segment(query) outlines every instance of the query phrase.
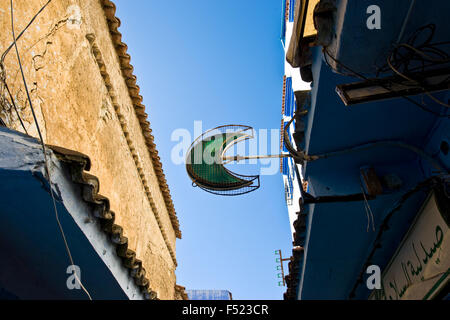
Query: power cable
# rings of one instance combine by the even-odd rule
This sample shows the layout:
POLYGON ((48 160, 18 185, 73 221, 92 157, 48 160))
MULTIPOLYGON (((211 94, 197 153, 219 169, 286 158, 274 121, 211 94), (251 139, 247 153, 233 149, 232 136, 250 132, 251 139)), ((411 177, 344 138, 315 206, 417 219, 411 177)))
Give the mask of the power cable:
MULTIPOLYGON (((28 136, 28 132, 26 128, 20 115, 17 107, 7 84, 5 79, 4 84, 6 89, 11 100, 13 107, 15 110, 17 116, 23 129, 24 129, 24 131, 28 136)), ((5 101, 7 101, 6 98, 5 101)))
POLYGON ((415 0, 412 0, 409 7, 406 15, 403 22, 401 30, 398 37, 397 42, 398 43, 400 42, 406 27, 408 21, 410 17, 413 7, 415 3, 415 0))
MULTIPOLYGON (((11 94, 7 85, 4 67, 4 60, 9 52, 12 48, 14 46, 14 42, 13 41, 3 53, 1 56, 0 61, 0 66, 2 74, 2 79, 1 79, 4 84, 6 89, 7 89, 12 104, 15 110, 17 116, 25 133, 28 135, 28 133, 25 127, 21 117, 18 111, 18 109, 11 94)), ((27 25, 20 33, 16 39, 17 40, 19 39, 34 21, 37 17, 47 6, 52 0, 48 0, 32 18, 27 25)))
POLYGON ((428 192, 440 184, 443 186, 444 193, 448 198, 450 195, 446 194, 446 190, 445 183, 448 183, 449 175, 437 175, 420 182, 414 187, 406 192, 401 197, 394 205, 385 216, 380 226, 377 234, 373 243, 372 249, 367 257, 354 285, 350 292, 349 297, 351 299, 355 297, 356 291, 361 283, 365 272, 368 266, 374 262, 372 260, 377 250, 382 247, 382 237, 385 232, 389 229, 389 222, 395 213, 400 210, 406 201, 412 196, 420 191, 428 192))
POLYGON ((312 160, 325 159, 330 157, 342 155, 344 154, 371 148, 379 146, 388 146, 401 148, 409 150, 415 153, 425 159, 429 161, 432 166, 438 171, 448 173, 448 170, 444 169, 439 163, 429 155, 419 148, 415 146, 405 143, 401 141, 389 140, 383 140, 379 141, 371 142, 359 145, 344 149, 325 153, 316 155, 309 155, 312 160))
MULTIPOLYGON (((11 12, 11 25, 13 40, 13 45, 15 48, 17 58, 23 81, 27 96, 30 106, 34 120, 36 125, 42 148, 44 156, 44 164, 49 184, 50 193, 52 198, 55 215, 57 223, 63 239, 67 254, 69 258, 71 265, 75 265, 71 253, 64 231, 61 222, 60 222, 55 198, 53 192, 53 190, 48 162, 45 145, 39 125, 36 116, 29 93, 21 62, 16 40, 14 29, 14 19, 13 0, 10 0, 11 12)), ((88 291, 83 285, 75 271, 75 277, 79 284, 90 300, 92 300, 92 298, 88 291)), ((31 25, 37 15, 35 15, 31 21, 27 26, 31 25)), ((48 3, 39 11, 40 13, 50 1, 46 2, 48 3)))
MULTIPOLYGON (((21 31, 16 39, 16 40, 20 39, 20 38, 29 27, 34 21, 37 17, 47 6, 52 0, 48 0, 32 18, 24 29, 21 31)), ((14 42, 9 45, 9 46, 4 52, 1 57, 0 61, 2 64, 6 56, 12 48, 14 46, 14 42)))
MULTIPOLYGON (((446 52, 438 48, 438 46, 450 44, 450 40, 437 43, 431 43, 436 31, 436 25, 431 23, 418 28, 413 35, 408 38, 405 43, 400 43, 394 44, 392 51, 387 58, 387 64, 378 69, 377 75, 383 71, 391 71, 407 81, 411 82, 411 86, 419 86, 430 99, 439 104, 445 107, 450 108, 449 104, 443 102, 436 98, 427 91, 427 86, 422 79, 413 78, 412 72, 418 69, 422 69, 422 73, 427 68, 436 66, 442 64, 448 64, 450 61, 450 55, 446 52), (430 31, 427 37, 420 43, 416 42, 426 29, 430 31), (421 64, 413 68, 410 66, 416 61, 421 64)), ((438 84, 442 84, 448 81, 448 77, 438 84)), ((407 82, 400 85, 408 86, 407 82)), ((399 84, 398 82, 391 80, 391 82, 399 84)))
MULTIPOLYGON (((324 47, 323 50, 326 56, 330 57, 330 58, 342 67, 351 73, 352 74, 348 74, 340 73, 343 75, 347 76, 352 75, 350 76, 355 76, 370 83, 373 83, 380 86, 381 87, 390 92, 397 94, 397 92, 393 90, 388 86, 381 84, 378 82, 376 82, 372 79, 370 79, 363 75, 353 70, 349 67, 345 65, 337 59, 332 56, 328 51, 326 47, 324 47)), ((441 114, 427 108, 426 106, 416 102, 416 101, 404 95, 400 95, 402 98, 419 107, 423 110, 429 113, 433 114, 438 117, 450 118, 450 115, 445 114, 441 114)), ((327 61, 325 62, 329 65, 327 61)))
POLYGON ((443 168, 438 161, 434 159, 428 154, 419 148, 401 141, 391 140, 384 140, 371 142, 339 150, 313 155, 306 154, 304 150, 295 150, 295 149, 287 138, 287 129, 298 114, 302 115, 306 114, 306 110, 299 111, 298 108, 293 118, 288 122, 284 128, 284 143, 291 157, 303 164, 304 161, 313 161, 341 155, 354 152, 372 148, 382 146, 388 146, 406 149, 411 151, 430 162, 430 163, 438 172, 448 172, 448 170, 443 168))

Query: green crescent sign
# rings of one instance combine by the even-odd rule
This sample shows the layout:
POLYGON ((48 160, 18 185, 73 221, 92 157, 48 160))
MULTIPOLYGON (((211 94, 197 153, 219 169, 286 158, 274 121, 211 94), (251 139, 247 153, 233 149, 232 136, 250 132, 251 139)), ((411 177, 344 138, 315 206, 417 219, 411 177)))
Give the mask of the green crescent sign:
POLYGON ((259 186, 259 175, 248 176, 237 174, 231 171, 224 166, 223 158, 225 153, 233 144, 253 137, 252 128, 247 126, 237 125, 230 125, 214 128, 204 133, 194 141, 187 153, 186 162, 186 170, 194 185, 214 194, 227 195, 237 195, 247 193, 256 190, 259 186))

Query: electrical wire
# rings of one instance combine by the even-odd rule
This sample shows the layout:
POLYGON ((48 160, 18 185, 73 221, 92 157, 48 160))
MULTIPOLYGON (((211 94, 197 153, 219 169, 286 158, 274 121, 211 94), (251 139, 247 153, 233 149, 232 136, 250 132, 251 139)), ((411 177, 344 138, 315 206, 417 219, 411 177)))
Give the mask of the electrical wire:
POLYGON ((374 218, 374 216, 367 198, 363 187, 361 181, 360 182, 360 186, 361 192, 363 196, 364 200, 364 205, 367 217, 367 225, 366 232, 370 232, 369 231, 370 222, 372 222, 372 231, 375 231, 374 218), (370 215, 370 219, 369 217, 370 215))
MULTIPOLYGON (((393 93, 398 93, 389 87, 378 82, 376 82, 372 79, 370 79, 363 75, 353 70, 349 67, 345 65, 337 59, 332 56, 328 51, 326 47, 324 47, 323 50, 324 54, 330 58, 338 64, 343 68, 350 72, 350 74, 339 73, 342 75, 347 76, 355 76, 370 83, 374 83, 374 84, 378 85, 386 90, 393 93)), ((402 98, 417 106, 423 110, 434 115, 438 117, 450 118, 450 115, 445 114, 441 114, 429 109, 424 105, 419 103, 405 95, 400 95, 402 98)), ((325 62, 329 65, 327 61, 325 62)))
MULTIPOLYGON (((424 94, 428 96, 430 98, 435 102, 445 107, 450 108, 450 105, 447 104, 439 100, 429 93, 423 85, 422 87, 421 81, 411 78, 411 76, 408 76, 401 72, 395 67, 393 65, 389 57, 387 59, 387 64, 393 72, 397 74, 399 76, 412 83, 411 86, 417 86, 421 87, 422 90, 424 90, 424 94)), ((442 59, 440 63, 445 63, 450 62, 450 59, 448 59, 444 62, 442 59)), ((441 82, 443 83, 447 81, 448 81, 449 77, 446 78, 446 79, 441 82)), ((412 48, 416 51, 418 49, 412 48)), ((424 65, 422 65, 422 68, 424 68, 424 65)), ((403 82, 402 85, 406 85, 403 82)), ((422 51, 423 55, 427 55, 423 53, 422 51)))
MULTIPOLYGON (((377 70, 377 78, 379 73, 388 71, 389 69, 403 78, 413 83, 412 86, 420 86, 425 91, 424 94, 437 103, 445 107, 450 107, 449 105, 439 100, 428 92, 419 79, 413 79, 405 75, 405 73, 410 73, 420 68, 424 71, 427 67, 450 62, 450 56, 442 50, 435 47, 439 45, 450 44, 450 42, 446 41, 437 43, 430 43, 435 33, 435 24, 428 24, 416 30, 414 34, 408 39, 407 43, 398 44, 394 49, 390 56, 388 56, 386 65, 377 70), (422 31, 430 29, 430 34, 422 44, 413 46, 422 31), (416 60, 422 62, 421 66, 413 68, 409 67, 411 62, 416 60), (399 51, 400 48, 405 48, 415 54, 402 55, 399 51), (441 59, 436 58, 426 53, 427 51, 441 57, 441 59), (425 64, 425 61, 432 62, 431 64, 425 64), (399 71, 401 66, 403 72, 399 71)), ((389 86, 385 86, 379 83, 375 83, 373 79, 369 79, 363 75, 353 70, 332 56, 324 46, 324 59, 326 64, 337 73, 344 76, 355 76, 366 81, 373 82, 378 85, 391 92, 396 93, 389 86), (327 57, 329 57, 342 67, 351 73, 343 73, 338 71, 331 67, 327 57)), ((418 106, 427 112, 432 113, 437 116, 450 118, 450 115, 443 115, 430 110, 423 105, 406 96, 401 95, 401 97, 418 106)), ((448 77, 440 82, 442 83, 448 82, 448 77)), ((399 84, 391 80, 390 83, 399 84)), ((404 86, 409 84, 401 83, 404 86)))
MULTIPOLYGON (((287 135, 287 129, 296 117, 298 112, 301 112, 301 116, 308 111, 304 110, 300 111, 296 109, 296 113, 284 128, 284 143, 290 155, 302 164, 306 161, 314 161, 319 159, 323 159, 348 153, 362 150, 379 146, 392 146, 407 149, 417 154, 431 163, 431 165, 439 171, 444 173, 449 171, 441 166, 436 160, 422 150, 416 147, 400 141, 391 141, 389 140, 372 142, 344 149, 317 155, 308 155, 302 150, 295 150, 288 139, 286 139, 287 135)), ((342 66, 353 73, 351 74, 370 82, 371 80, 345 66, 342 66)), ((429 110, 407 97, 402 96, 406 99, 418 105, 426 111, 434 113, 433 111, 429 110)), ((325 56, 327 55, 338 63, 341 63, 331 56, 326 48, 324 48, 325 56)), ((325 63, 328 63, 327 59, 325 63)))
MULTIPOLYGON (((16 40, 14 29, 14 19, 13 0, 10 0, 11 12, 11 25, 13 41, 13 45, 15 49, 18 62, 22 77, 23 82, 25 89, 32 113, 37 129, 40 140, 42 147, 44 158, 44 164, 49 184, 50 193, 52 198, 55 215, 57 223, 63 239, 67 254, 69 258, 71 265, 75 265, 71 253, 64 231, 62 225, 60 221, 55 198, 52 185, 45 144, 43 138, 36 116, 29 93, 21 62, 16 40)), ((75 271, 75 277, 79 284, 90 300, 92 300, 92 298, 88 291, 84 286, 75 271)), ((31 21, 27 26, 31 25, 37 15, 35 15, 31 21)), ((46 2, 48 3, 37 13, 41 12, 50 1, 46 2)))
MULTIPOLYGON (((412 72, 418 69, 422 69, 422 73, 428 68, 436 66, 440 64, 448 64, 450 61, 450 55, 437 47, 450 44, 450 41, 446 41, 437 43, 431 43, 435 33, 436 25, 431 23, 418 28, 411 37, 409 37, 405 43, 399 43, 395 44, 390 55, 387 58, 387 63, 377 71, 377 75, 381 72, 390 70, 402 78, 412 83, 411 86, 419 86, 430 99, 439 104, 445 107, 450 108, 449 104, 443 102, 436 98, 427 91, 426 84, 424 84, 422 79, 413 78, 412 72), (421 43, 417 43, 419 38, 425 30, 429 30, 429 35, 421 43), (415 61, 419 62, 420 66, 411 68, 415 61)), ((442 84, 448 81, 448 77, 437 84, 442 84)), ((401 83, 404 86, 409 84, 401 83)), ((393 84, 398 82, 391 81, 393 84)))
POLYGON ((341 155, 349 153, 355 152, 380 146, 388 146, 406 149, 411 151, 415 153, 421 157, 425 159, 437 170, 444 173, 448 172, 448 170, 444 169, 438 162, 425 152, 419 148, 401 141, 391 140, 384 140, 372 142, 367 143, 335 151, 332 151, 320 154, 313 155, 309 155, 304 152, 304 150, 295 150, 287 137, 287 129, 290 125, 295 117, 296 117, 298 112, 304 115, 306 110, 301 111, 297 110, 292 118, 286 125, 284 128, 284 137, 283 141, 291 157, 303 164, 304 161, 313 161, 341 155))
MULTIPOLYGON (((1 79, 4 84, 6 89, 7 89, 12 104, 15 110, 17 116, 25 133, 28 135, 28 133, 25 127, 21 117, 18 111, 18 109, 11 94, 7 85, 5 72, 4 67, 4 61, 7 55, 14 45, 13 41, 3 53, 1 56, 0 61, 0 66, 2 75, 2 79, 1 79)), ((21 37, 25 32, 31 25, 37 17, 47 6, 52 0, 48 0, 32 18, 27 25, 19 34, 16 39, 16 41, 21 38, 21 37)))
POLYGON ((410 17, 411 13, 415 3, 415 0, 412 0, 409 7, 406 15, 403 22, 401 30, 398 37, 397 42, 398 43, 400 42, 402 37, 408 21, 410 17))
POLYGON ((446 173, 449 170, 444 169, 438 162, 429 155, 419 148, 415 146, 405 143, 401 141, 389 140, 383 140, 381 141, 371 142, 340 150, 325 153, 316 155, 312 155, 308 156, 313 160, 324 159, 331 157, 345 154, 375 147, 382 146, 389 146, 401 148, 409 150, 417 154, 423 158, 429 161, 432 166, 440 172, 446 173))
MULTIPOLYGON (((25 133, 28 135, 28 132, 18 111, 18 109, 15 103, 11 93, 7 84, 5 80, 4 83, 4 84, 10 98, 14 109, 22 127, 23 128, 25 133)), ((6 98, 5 101, 7 101, 6 98)))
POLYGON ((372 249, 365 261, 365 262, 353 287, 349 295, 350 300, 355 297, 356 291, 361 283, 365 272, 368 266, 374 262, 372 260, 374 256, 376 251, 382 246, 382 237, 385 231, 390 230, 388 225, 391 218, 393 217, 394 213, 401 209, 404 203, 413 195, 420 191, 428 192, 440 184, 444 186, 443 189, 445 193, 445 185, 450 177, 444 175, 442 176, 433 176, 419 183, 413 188, 403 194, 401 198, 397 201, 393 207, 386 215, 380 226, 372 247, 372 249))
MULTIPOLYGON (((37 17, 47 6, 52 0, 48 0, 40 9, 32 18, 27 25, 19 34, 16 39, 16 41, 19 39, 34 21, 37 17)), ((14 42, 12 42, 4 52, 1 57, 0 62, 3 63, 6 56, 12 48, 14 46, 14 42)))

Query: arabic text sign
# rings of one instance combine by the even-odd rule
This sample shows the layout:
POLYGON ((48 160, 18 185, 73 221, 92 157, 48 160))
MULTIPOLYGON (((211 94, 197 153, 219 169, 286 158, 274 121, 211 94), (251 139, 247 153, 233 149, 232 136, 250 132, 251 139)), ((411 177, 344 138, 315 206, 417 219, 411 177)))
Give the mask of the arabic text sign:
POLYGON ((441 288, 447 282, 450 277, 449 271, 450 261, 450 237, 449 228, 438 209, 434 193, 429 198, 397 250, 383 274, 382 279, 382 289, 374 291, 371 297, 373 299, 391 299, 395 300, 402 299, 418 299, 429 298, 441 288))

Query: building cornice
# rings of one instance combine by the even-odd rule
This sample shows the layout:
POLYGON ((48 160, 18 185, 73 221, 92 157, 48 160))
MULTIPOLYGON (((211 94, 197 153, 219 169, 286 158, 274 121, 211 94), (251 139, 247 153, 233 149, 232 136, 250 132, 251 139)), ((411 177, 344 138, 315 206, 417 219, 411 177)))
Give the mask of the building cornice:
POLYGON ((154 169, 164 200, 176 237, 181 239, 181 233, 178 220, 173 203, 168 185, 163 171, 162 166, 150 127, 150 124, 147 119, 148 115, 145 111, 145 107, 142 103, 143 99, 140 94, 140 89, 136 82, 137 78, 133 73, 133 67, 130 63, 131 58, 127 51, 127 45, 122 40, 122 36, 118 29, 120 25, 120 21, 115 15, 116 8, 114 3, 109 0, 99 0, 104 11, 112 41, 118 57, 122 74, 128 89, 129 95, 132 101, 135 112, 140 124, 142 133, 146 143, 147 147, 154 169))

